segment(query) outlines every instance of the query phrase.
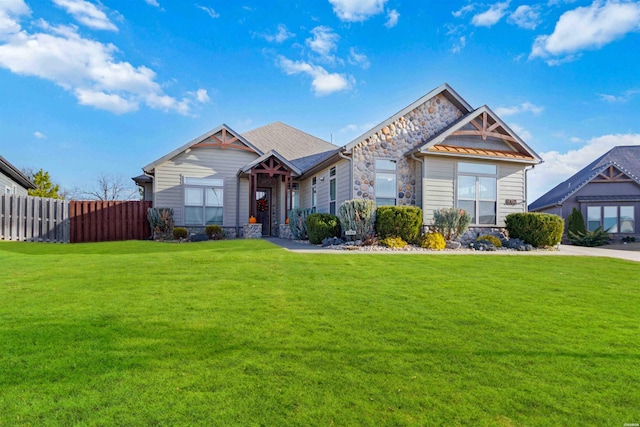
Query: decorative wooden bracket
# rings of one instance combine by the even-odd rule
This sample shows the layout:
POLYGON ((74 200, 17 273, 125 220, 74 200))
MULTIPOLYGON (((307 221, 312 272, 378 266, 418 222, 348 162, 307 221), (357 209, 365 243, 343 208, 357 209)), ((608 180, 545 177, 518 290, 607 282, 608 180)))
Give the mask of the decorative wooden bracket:
POLYGON ((219 134, 220 137, 212 135, 203 141, 195 145, 194 147, 218 147, 222 149, 235 149, 252 152, 256 152, 254 150, 246 146, 240 142, 238 138, 230 133, 227 133, 226 129, 223 128, 219 134))
POLYGON ((608 182, 606 183, 615 182, 633 182, 634 180, 630 178, 623 172, 622 172, 611 164, 608 168, 601 173, 594 179, 590 182, 597 182, 601 183, 608 182))
POLYGON ((517 143, 518 141, 507 133, 505 129, 501 127, 500 123, 496 121, 490 125, 489 122, 489 116, 487 112, 483 112, 481 115, 473 119, 469 123, 477 130, 458 130, 452 133, 452 135, 481 136, 483 140, 486 140, 488 136, 517 143), (504 133, 497 132, 501 129, 504 133))

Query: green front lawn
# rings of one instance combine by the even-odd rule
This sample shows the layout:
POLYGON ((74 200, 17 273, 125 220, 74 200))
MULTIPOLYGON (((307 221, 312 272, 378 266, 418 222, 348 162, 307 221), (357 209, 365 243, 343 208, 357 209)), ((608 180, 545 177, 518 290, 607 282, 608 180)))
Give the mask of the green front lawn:
POLYGON ((563 425, 621 426, 640 422, 640 264, 620 260, 553 256, 404 255, 366 254, 294 254, 262 241, 239 240, 184 244, 135 242, 65 245, 0 242, 0 426, 27 425, 187 425, 218 426, 493 425, 502 426, 563 425))

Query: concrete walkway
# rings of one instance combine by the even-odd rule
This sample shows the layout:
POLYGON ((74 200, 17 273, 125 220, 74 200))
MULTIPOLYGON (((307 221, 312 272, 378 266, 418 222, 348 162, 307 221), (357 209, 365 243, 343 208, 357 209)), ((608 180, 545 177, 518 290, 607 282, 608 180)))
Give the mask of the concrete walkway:
POLYGON ((527 255, 532 256, 582 256, 607 257, 627 260, 631 261, 640 262, 640 251, 631 251, 597 248, 583 247, 568 245, 560 245, 559 250, 521 252, 515 251, 495 251, 491 252, 464 250, 450 251, 374 251, 342 250, 329 249, 314 245, 297 242, 292 240, 271 237, 263 239, 290 251, 300 253, 355 254, 388 254, 392 255, 401 254, 407 254, 448 255, 474 255, 491 256, 496 255, 519 256, 527 255))

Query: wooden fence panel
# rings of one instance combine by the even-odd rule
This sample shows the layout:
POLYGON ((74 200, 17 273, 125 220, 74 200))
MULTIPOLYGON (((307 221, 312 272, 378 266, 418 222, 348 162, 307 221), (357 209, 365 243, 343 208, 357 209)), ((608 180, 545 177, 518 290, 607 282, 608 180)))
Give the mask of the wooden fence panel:
POLYGON ((151 230, 147 220, 146 212, 152 203, 148 201, 72 201, 70 209, 70 237, 71 243, 124 240, 138 240, 145 239, 151 236, 151 230))
POLYGON ((58 242, 62 243, 69 242, 69 201, 28 196, 2 195, 0 199, 0 239, 7 240, 45 242, 58 242))

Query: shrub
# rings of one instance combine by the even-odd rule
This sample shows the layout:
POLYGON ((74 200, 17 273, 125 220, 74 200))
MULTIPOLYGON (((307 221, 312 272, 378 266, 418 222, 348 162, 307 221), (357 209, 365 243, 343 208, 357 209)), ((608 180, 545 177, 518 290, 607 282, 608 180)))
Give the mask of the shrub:
POLYGON ((375 229, 381 239, 388 237, 400 237, 405 241, 411 243, 417 242, 421 232, 422 218, 422 209, 412 206, 379 206, 376 211, 375 229))
POLYGON ((564 220, 559 215, 540 213, 524 212, 522 213, 513 213, 506 216, 505 223, 510 237, 521 239, 535 247, 547 247, 556 245, 561 241, 564 228, 564 220))
POLYGON ((297 208, 291 210, 288 215, 289 219, 289 226, 294 238, 298 240, 304 240, 308 239, 308 235, 307 231, 306 220, 307 216, 314 212, 314 208, 297 208))
POLYGON ((222 229, 219 225, 212 224, 205 226, 205 233, 210 240, 221 240, 225 237, 224 233, 222 229))
POLYGON ((434 250, 442 250, 446 248, 446 242, 444 236, 439 232, 432 232, 425 234, 420 238, 419 243, 422 248, 434 250))
POLYGON ((592 231, 579 232, 575 233, 569 231, 569 239, 571 243, 577 246, 585 246, 590 247, 601 246, 609 242, 610 237, 608 233, 602 227, 598 227, 596 230, 592 231))
POLYGON ((574 207, 571 213, 567 218, 567 225, 569 233, 586 233, 586 230, 584 218, 582 212, 574 207))
POLYGON ((175 227, 173 230, 173 237, 175 240, 179 240, 184 239, 188 237, 188 232, 186 228, 182 227, 175 227))
POLYGON ((386 247, 400 249, 400 248, 404 248, 407 244, 407 242, 400 237, 390 236, 391 237, 387 237, 380 240, 380 244, 386 247))
POLYGON ((498 237, 491 235, 483 235, 478 237, 475 242, 486 242, 491 244, 495 247, 497 248, 502 247, 502 243, 501 241, 498 237))
POLYGON ((469 213, 462 209, 448 208, 445 208, 434 211, 434 229, 443 235, 446 240, 455 240, 467 230, 471 220, 469 213))
POLYGON ((326 213, 314 213, 306 217, 306 226, 309 238, 310 244, 321 244, 324 238, 339 237, 341 233, 340 224, 338 217, 334 215, 326 213))
POLYGON ((342 229, 345 231, 350 230, 355 231, 355 235, 344 236, 346 239, 359 240, 365 241, 374 235, 375 215, 375 201, 364 199, 353 199, 343 202, 338 210, 338 215, 342 229))
POLYGON ((170 240, 173 236, 173 209, 169 208, 148 208, 148 212, 147 217, 153 233, 153 238, 156 240, 170 240))

